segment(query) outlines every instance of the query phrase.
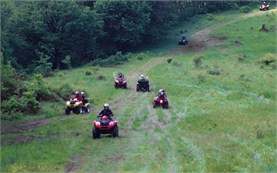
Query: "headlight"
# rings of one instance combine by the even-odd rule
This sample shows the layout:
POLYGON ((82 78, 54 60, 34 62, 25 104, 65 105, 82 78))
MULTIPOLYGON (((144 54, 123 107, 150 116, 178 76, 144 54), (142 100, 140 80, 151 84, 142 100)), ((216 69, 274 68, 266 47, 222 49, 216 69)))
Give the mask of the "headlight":
POLYGON ((163 100, 160 100, 160 103, 163 103, 163 100))
POLYGON ((110 122, 109 124, 110 126, 114 125, 114 122, 110 122))
POLYGON ((94 123, 98 126, 100 125, 100 122, 98 122, 94 123))

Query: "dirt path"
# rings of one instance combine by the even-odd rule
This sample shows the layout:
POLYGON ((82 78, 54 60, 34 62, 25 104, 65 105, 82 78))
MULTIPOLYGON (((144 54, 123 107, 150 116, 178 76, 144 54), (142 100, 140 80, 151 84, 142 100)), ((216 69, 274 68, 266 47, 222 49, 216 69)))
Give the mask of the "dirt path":
POLYGON ((229 21, 221 23, 216 24, 199 31, 195 33, 191 36, 191 40, 187 46, 183 46, 175 50, 169 51, 168 54, 171 55, 188 53, 199 52, 208 47, 209 46, 213 46, 217 43, 222 40, 224 40, 224 38, 217 38, 210 36, 210 32, 217 28, 225 26, 241 20, 243 20, 252 17, 265 14, 266 13, 276 12, 277 10, 277 9, 272 9, 274 10, 264 11, 260 11, 252 13, 246 14, 231 21, 229 21))

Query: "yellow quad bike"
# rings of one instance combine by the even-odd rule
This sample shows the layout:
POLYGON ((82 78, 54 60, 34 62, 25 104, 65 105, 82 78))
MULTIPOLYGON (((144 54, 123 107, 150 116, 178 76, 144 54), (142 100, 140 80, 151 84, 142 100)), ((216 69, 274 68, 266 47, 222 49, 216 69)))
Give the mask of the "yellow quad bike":
POLYGON ((263 2, 260 6, 260 10, 262 11, 266 11, 269 10, 269 3, 267 2, 263 2))
POLYGON ((75 113, 76 114, 88 113, 90 112, 90 108, 88 100, 84 100, 84 104, 82 101, 78 101, 77 99, 70 99, 70 100, 66 102, 65 114, 68 115, 72 112, 71 111, 75 113))

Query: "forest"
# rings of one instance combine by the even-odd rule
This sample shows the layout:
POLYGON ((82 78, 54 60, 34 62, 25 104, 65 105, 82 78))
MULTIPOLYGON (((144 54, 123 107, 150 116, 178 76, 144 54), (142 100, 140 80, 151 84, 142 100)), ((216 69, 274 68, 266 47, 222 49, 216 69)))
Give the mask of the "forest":
MULTIPOLYGON (((68 97, 69 86, 63 87, 56 91, 45 86, 42 82, 42 78, 53 75, 54 71, 68 69, 84 65, 90 63, 93 65, 109 65, 128 59, 128 52, 136 51, 143 45, 154 44, 163 38, 166 33, 180 22, 184 23, 190 20, 193 16, 201 14, 210 14, 221 11, 226 11, 232 9, 237 9, 244 5, 244 10, 253 2, 199 1, 84 1, 1 1, 1 94, 1 110, 4 114, 14 112, 27 114, 36 113, 40 105, 40 101, 46 101, 57 100, 57 98, 64 98, 68 97)), ((187 31, 180 31, 180 35, 185 33, 187 31)))

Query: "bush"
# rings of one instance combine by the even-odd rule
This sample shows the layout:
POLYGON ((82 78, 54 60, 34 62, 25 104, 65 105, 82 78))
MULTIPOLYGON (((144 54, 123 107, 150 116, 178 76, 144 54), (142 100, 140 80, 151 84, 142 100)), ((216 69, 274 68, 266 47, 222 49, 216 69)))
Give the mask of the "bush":
POLYGON ((215 75, 220 75, 220 71, 218 67, 219 66, 215 66, 211 69, 208 69, 207 72, 208 74, 215 75))
POLYGON ((61 98, 65 100, 70 98, 72 95, 74 90, 72 89, 74 88, 69 87, 71 86, 67 84, 63 84, 60 88, 57 88, 59 89, 54 92, 61 98))
POLYGON ((144 60, 142 59, 147 58, 148 55, 144 53, 140 53, 135 57, 139 60, 144 60))
POLYGON ((242 13, 246 13, 250 12, 250 7, 248 6, 243 6, 245 7, 241 7, 240 10, 242 13))
POLYGON ((166 60, 168 61, 166 62, 171 63, 172 62, 172 58, 166 60))
POLYGON ((206 14, 206 18, 208 21, 212 21, 214 18, 213 14, 206 14))
POLYGON ((98 59, 94 60, 91 64, 93 65, 91 66, 96 66, 98 65, 102 67, 106 67, 114 65, 118 65, 123 64, 123 63, 128 61, 129 56, 131 55, 130 53, 126 54, 123 55, 121 52, 118 52, 114 55, 112 55, 106 59, 98 59))
POLYGON ((198 57, 194 57, 193 60, 193 61, 195 68, 197 68, 201 67, 202 61, 201 62, 202 57, 196 56, 198 57))
POLYGON ((97 80, 106 80, 106 77, 102 75, 99 75, 97 78, 97 80))
POLYGON ((6 101, 2 102, 1 107, 3 112, 11 114, 12 113, 21 112, 25 114, 33 114, 37 113, 40 109, 40 103, 36 100, 34 92, 29 91, 23 93, 22 97, 18 98, 18 97, 14 95, 15 96, 10 97, 10 99, 6 101))
POLYGON ((89 69, 88 71, 85 72, 85 75, 89 75, 87 76, 92 75, 92 73, 89 69))
POLYGON ((267 67, 271 67, 272 69, 276 69, 277 67, 277 57, 275 56, 273 56, 275 55, 270 53, 268 54, 267 54, 262 58, 258 61, 261 65, 261 67, 265 66, 267 67))

